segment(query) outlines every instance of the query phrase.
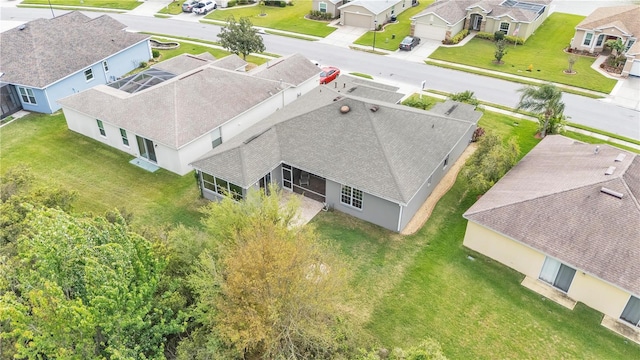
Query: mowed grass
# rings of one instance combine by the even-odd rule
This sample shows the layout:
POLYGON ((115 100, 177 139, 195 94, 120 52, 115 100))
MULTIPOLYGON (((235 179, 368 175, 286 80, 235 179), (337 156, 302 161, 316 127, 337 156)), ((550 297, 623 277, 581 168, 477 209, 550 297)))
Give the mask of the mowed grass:
MULTIPOLYGON (((159 50, 160 54, 158 61, 163 61, 185 53, 197 55, 207 52, 209 53, 218 59, 222 58, 231 54, 230 52, 217 47, 207 46, 206 43, 201 40, 194 40, 191 41, 199 41, 199 43, 181 42, 179 47, 175 49, 165 50, 159 50)), ((270 59, 260 56, 248 55, 245 61, 256 65, 260 65, 268 61, 270 59)), ((160 36, 154 36, 153 38, 159 41, 174 41, 160 36)))
MULTIPOLYGON (((430 337, 440 342, 446 355, 452 359, 522 359, 526 358, 549 359, 573 358, 588 359, 640 359, 640 346, 632 344, 599 325, 601 314, 581 304, 571 311, 549 301, 521 286, 522 275, 502 265, 464 248, 462 242, 467 222, 461 216, 477 199, 477 194, 470 192, 464 179, 459 178, 452 189, 444 196, 423 228, 416 234, 404 237, 337 212, 320 213, 313 221, 322 236, 333 241, 346 255, 354 273, 352 289, 349 306, 356 319, 380 345, 388 348, 401 347, 405 349, 417 345, 423 338, 430 337), (470 254, 475 260, 467 259, 470 254)), ((534 137, 536 124, 487 111, 479 124, 507 137, 516 136, 522 150, 521 157, 540 141, 534 137)))
POLYGON ((160 14, 164 14, 177 15, 182 13, 182 3, 185 1, 175 1, 168 4, 159 11, 157 12, 160 14))
POLYGON ((439 47, 429 58, 522 76, 542 80, 569 85, 610 94, 617 81, 603 76, 591 67, 596 58, 588 57, 578 57, 573 67, 577 73, 573 75, 564 74, 564 70, 568 69, 568 60, 570 55, 564 52, 574 34, 574 27, 585 17, 581 16, 559 13, 554 13, 537 29, 536 33, 529 38, 525 44, 516 46, 510 45, 507 54, 503 57, 504 64, 494 64, 495 42, 474 38, 462 47, 439 47), (529 64, 533 66, 533 71, 528 71, 529 64))
POLYGON ((325 37, 337 29, 336 28, 327 26, 329 22, 318 21, 305 19, 305 15, 307 15, 311 9, 311 5, 310 1, 301 1, 299 2, 294 2, 294 6, 279 7, 267 6, 252 6, 237 8, 218 9, 205 16, 206 19, 224 21, 232 14, 237 21, 243 17, 248 17, 254 26, 274 29, 315 36, 320 37, 325 37), (267 14, 264 16, 259 16, 263 12, 267 14))
POLYGON ((134 9, 143 3, 136 0, 25 0, 20 3, 25 5, 34 4, 41 5, 64 6, 72 6, 91 7, 111 9, 130 10, 134 9))
MULTIPOLYGON (((410 7, 398 15, 396 23, 384 25, 383 30, 379 31, 375 33, 375 42, 376 48, 392 51, 398 50, 400 42, 402 41, 404 37, 410 34, 411 24, 410 18, 423 10, 434 1, 431 0, 426 1, 421 1, 419 5, 415 7, 410 7)), ((374 31, 369 31, 355 41, 354 44, 366 46, 373 46, 374 36, 374 31)))
POLYGON ((161 169, 153 174, 128 163, 134 157, 84 136, 68 130, 63 114, 60 112, 53 115, 41 114, 31 114, 4 126, 0 132, 0 149, 2 168, 2 173, 19 164, 27 164, 36 178, 36 184, 44 186, 57 186, 77 192, 78 196, 73 210, 78 213, 88 212, 97 214, 116 209, 124 209, 134 215, 134 224, 156 226, 181 223, 191 226, 199 226, 200 213, 198 209, 205 203, 199 196, 197 185, 192 172, 182 177, 161 169))

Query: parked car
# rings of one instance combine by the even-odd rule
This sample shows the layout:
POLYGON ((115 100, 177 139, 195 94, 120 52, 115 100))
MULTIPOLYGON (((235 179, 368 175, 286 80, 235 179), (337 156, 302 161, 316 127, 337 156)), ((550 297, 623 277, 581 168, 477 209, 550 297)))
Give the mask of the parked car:
POLYGON ((217 8, 217 4, 214 1, 210 0, 206 0, 200 2, 197 7, 194 8, 193 11, 196 14, 206 15, 209 12, 217 8), (201 7, 200 4, 204 4, 201 7))
POLYGON ((401 50, 405 50, 409 51, 411 50, 420 43, 420 38, 416 37, 408 36, 406 36, 402 41, 399 46, 400 51, 401 50))
POLYGON ((320 84, 326 84, 334 80, 340 75, 340 71, 338 68, 332 67, 323 67, 320 76, 320 84))
POLYGON ((195 5, 196 6, 199 2, 199 0, 186 0, 182 5, 182 11, 185 12, 192 12, 195 5))

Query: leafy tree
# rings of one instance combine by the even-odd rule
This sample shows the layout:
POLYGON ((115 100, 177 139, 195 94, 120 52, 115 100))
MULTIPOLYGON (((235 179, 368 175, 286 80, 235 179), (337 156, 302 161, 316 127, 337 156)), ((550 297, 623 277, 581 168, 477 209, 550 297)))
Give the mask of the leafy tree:
POLYGON ((506 45, 507 45, 506 41, 501 39, 501 40, 496 41, 496 45, 495 43, 496 49, 494 55, 497 64, 501 64, 502 63, 502 59, 507 53, 506 45))
POLYGON ((382 349, 375 351, 363 352, 355 357, 356 360, 447 360, 447 358, 443 352, 440 344, 432 338, 426 338, 418 345, 405 350, 401 348, 395 348, 390 352, 386 349, 382 349))
POLYGON ((471 90, 466 90, 466 91, 458 93, 456 93, 450 96, 451 100, 465 103, 477 106, 479 103, 478 99, 475 97, 474 92, 470 91, 471 90))
POLYGON ((235 202, 229 198, 209 206, 204 222, 215 243, 213 251, 204 251, 198 259, 199 268, 191 278, 191 283, 198 296, 197 320, 203 324, 203 329, 194 335, 192 339, 181 346, 180 358, 205 358, 204 353, 214 358, 311 359, 333 358, 342 350, 344 330, 338 307, 345 282, 344 267, 328 246, 319 241, 311 226, 291 227, 297 208, 296 204, 280 205, 280 192, 274 187, 269 197, 258 191, 251 191, 243 202, 235 202), (201 349, 200 357, 186 354, 201 349), (199 346, 194 346, 198 342, 205 342, 199 346))
POLYGON ((567 73, 572 74, 574 73, 573 68, 573 67, 577 60, 578 59, 576 55, 574 54, 570 54, 568 57, 568 68, 567 73))
POLYGON ((542 126, 540 133, 543 139, 549 130, 549 124, 552 119, 565 119, 563 114, 565 106, 562 101, 562 92, 553 84, 547 83, 539 86, 527 86, 518 90, 522 94, 519 102, 517 108, 531 111, 538 114, 542 126))
POLYGON ((246 56, 254 52, 262 52, 266 49, 264 45, 262 37, 257 33, 248 17, 241 17, 238 23, 232 15, 227 20, 227 25, 223 27, 218 35, 222 47, 237 55, 241 54, 245 60, 246 56))
POLYGON ((121 359, 164 359, 164 339, 169 334, 180 332, 183 327, 179 318, 161 299, 171 298, 171 292, 158 293, 158 286, 164 263, 155 253, 150 242, 138 235, 129 231, 122 218, 113 224, 102 218, 75 218, 59 209, 36 208, 31 207, 24 221, 24 228, 17 242, 15 255, 2 257, 0 268, 3 280, 0 284, 0 323, 2 327, 0 338, 13 344, 15 357, 29 359, 61 358, 66 359, 116 358, 121 359))
POLYGON ((488 132, 478 140, 478 148, 468 160, 465 167, 462 171, 462 175, 469 181, 471 188, 478 192, 483 193, 490 189, 508 170, 516 164, 519 156, 520 150, 518 145, 514 138, 510 138, 504 146, 500 137, 494 133, 488 132))
POLYGON ((625 49, 625 47, 624 43, 621 38, 617 38, 616 40, 609 40, 605 42, 605 46, 606 46, 612 49, 613 53, 614 56, 618 56, 622 54, 625 49))

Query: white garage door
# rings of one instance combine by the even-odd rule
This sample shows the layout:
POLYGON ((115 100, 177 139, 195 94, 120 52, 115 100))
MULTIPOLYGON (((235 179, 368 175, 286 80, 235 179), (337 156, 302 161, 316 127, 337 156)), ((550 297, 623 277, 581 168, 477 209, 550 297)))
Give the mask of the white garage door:
POLYGON ((365 14, 360 14, 348 12, 343 12, 344 20, 344 25, 349 26, 362 27, 360 28, 371 29, 372 27, 372 16, 365 14))
POLYGON ((640 76, 640 60, 634 60, 634 61, 630 70, 630 75, 636 76, 640 76))
POLYGON ((414 31, 414 36, 424 38, 441 41, 445 39, 446 32, 446 28, 431 25, 416 23, 414 31))

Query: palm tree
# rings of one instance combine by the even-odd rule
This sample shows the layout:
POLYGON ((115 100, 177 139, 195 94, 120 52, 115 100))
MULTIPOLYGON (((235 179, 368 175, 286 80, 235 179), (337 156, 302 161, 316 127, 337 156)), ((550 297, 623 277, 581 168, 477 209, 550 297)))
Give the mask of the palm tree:
POLYGON ((551 119, 562 118, 565 105, 561 100, 562 96, 562 92, 553 84, 548 83, 538 86, 527 86, 518 90, 522 94, 516 109, 522 109, 531 111, 538 114, 544 120, 541 132, 541 138, 545 137, 551 119))

